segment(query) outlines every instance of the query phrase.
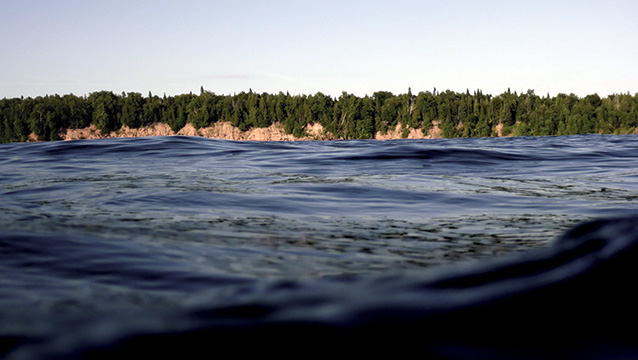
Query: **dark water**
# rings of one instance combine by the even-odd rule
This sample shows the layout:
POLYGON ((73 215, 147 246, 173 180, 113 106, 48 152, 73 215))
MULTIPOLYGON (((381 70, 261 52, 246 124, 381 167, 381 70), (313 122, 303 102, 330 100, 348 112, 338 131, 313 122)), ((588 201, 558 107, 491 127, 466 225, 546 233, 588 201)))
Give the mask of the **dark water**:
POLYGON ((130 334, 185 331, 202 325, 192 317, 206 303, 230 304, 243 301, 245 293, 258 293, 286 304, 286 284, 316 284, 307 294, 328 293, 334 298, 351 290, 352 282, 426 274, 440 266, 502 257, 548 246, 552 239, 583 220, 635 213, 638 208, 638 136, 604 136, 588 135, 564 137, 434 140, 256 143, 185 137, 167 137, 8 144, 0 145, 0 304, 0 349, 11 358, 69 357, 87 348, 101 348, 130 334), (328 287, 320 285, 325 278, 334 283, 328 287))

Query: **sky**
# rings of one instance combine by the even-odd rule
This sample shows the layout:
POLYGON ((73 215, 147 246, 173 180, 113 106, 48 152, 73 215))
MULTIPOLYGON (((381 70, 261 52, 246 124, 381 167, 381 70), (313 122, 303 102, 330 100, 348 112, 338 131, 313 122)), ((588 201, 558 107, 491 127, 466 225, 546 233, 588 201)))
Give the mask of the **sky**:
POLYGON ((103 90, 172 96, 191 92, 199 94, 200 87, 218 94, 230 94, 248 91, 273 93, 314 94, 318 92, 337 97, 344 91, 358 96, 371 95, 377 91, 389 91, 395 94, 448 89, 458 92, 481 90, 486 94, 498 95, 508 90, 525 92, 531 89, 538 95, 570 93, 583 97, 589 94, 638 93, 638 0, 537 0, 355 1, 341 0, 302 1, 237 1, 33 0, 0 0, 0 98, 29 97, 70 93, 80 96, 103 90))

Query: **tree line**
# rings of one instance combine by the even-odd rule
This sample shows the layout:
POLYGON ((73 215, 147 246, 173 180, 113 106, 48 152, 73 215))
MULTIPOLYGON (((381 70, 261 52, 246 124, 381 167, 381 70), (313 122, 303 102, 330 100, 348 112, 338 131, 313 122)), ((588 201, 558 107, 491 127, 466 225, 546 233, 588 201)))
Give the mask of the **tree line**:
POLYGON ((230 122, 241 130, 264 127, 277 123, 282 125, 287 133, 302 137, 306 124, 319 123, 336 138, 351 139, 372 139, 377 132, 385 133, 401 123, 406 138, 410 128, 421 129, 425 135, 434 124, 438 124, 444 138, 463 137, 487 137, 496 135, 496 128, 500 123, 502 135, 525 136, 567 135, 592 133, 625 134, 634 132, 638 126, 638 94, 615 94, 602 98, 596 94, 579 97, 575 95, 539 96, 532 90, 518 94, 509 90, 497 96, 487 95, 480 91, 460 93, 451 91, 423 91, 415 95, 409 90, 404 94, 395 95, 386 91, 378 91, 369 96, 360 97, 344 92, 337 98, 323 94, 303 95, 256 93, 252 91, 231 95, 219 95, 201 88, 199 95, 193 94, 160 97, 150 93, 146 96, 136 92, 117 94, 110 91, 93 92, 87 96, 63 95, 50 95, 33 98, 0 99, 0 143, 26 141, 32 132, 41 140, 58 140, 60 130, 66 128, 82 128, 93 124, 103 132, 116 131, 124 125, 137 128, 155 123, 167 123, 176 133, 189 122, 197 129, 219 122, 230 122))

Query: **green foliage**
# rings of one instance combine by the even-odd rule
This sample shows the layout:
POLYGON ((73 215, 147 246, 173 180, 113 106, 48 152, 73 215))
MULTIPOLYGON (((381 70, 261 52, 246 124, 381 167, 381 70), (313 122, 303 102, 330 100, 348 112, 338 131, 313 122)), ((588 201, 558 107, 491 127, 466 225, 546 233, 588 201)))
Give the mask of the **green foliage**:
POLYGON ((121 100, 122 104, 120 115, 120 121, 122 125, 128 126, 132 128, 137 128, 141 126, 144 122, 143 114, 144 102, 145 102, 141 94, 137 93, 128 93, 127 96, 123 96, 121 100))
POLYGON ((304 129, 310 123, 319 123, 336 138, 351 139, 373 139, 377 132, 386 133, 400 125, 403 130, 402 136, 406 138, 411 129, 421 129, 425 135, 437 122, 444 137, 480 137, 495 136, 497 124, 503 125, 502 133, 517 136, 529 135, 536 136, 593 133, 634 133, 638 127, 638 94, 616 94, 603 98, 595 94, 580 98, 573 94, 559 94, 555 97, 539 97, 531 90, 519 94, 508 91, 495 97, 484 94, 480 91, 458 93, 450 91, 410 93, 395 95, 390 92, 379 91, 370 96, 359 97, 345 92, 336 98, 320 93, 314 95, 260 94, 251 91, 232 95, 217 95, 201 88, 199 95, 188 94, 162 98, 149 93, 147 98, 136 92, 123 93, 119 96, 109 91, 94 92, 83 98, 73 95, 4 99, 0 100, 0 142, 26 141, 32 132, 41 140, 56 140, 60 131, 65 128, 81 128, 93 124, 103 132, 118 130, 123 124, 134 128, 161 122, 166 123, 176 132, 189 123, 198 128, 205 127, 217 122, 229 122, 243 130, 281 124, 286 132, 298 136, 305 136, 304 129))
MULTIPOLYGON (((39 139, 47 141, 55 140, 59 140, 58 132, 68 123, 68 119, 65 115, 64 109, 62 105, 62 99, 57 95, 53 96, 47 96, 43 98, 39 97, 36 101, 27 121, 29 130, 37 135, 39 139)), ((14 120, 14 132, 17 124, 14 120)))
POLYGON ((92 93, 89 97, 89 101, 92 105, 93 110, 92 115, 92 123, 103 133, 104 133, 116 130, 120 128, 121 124, 118 120, 118 114, 120 110, 117 96, 111 92, 103 91, 96 93, 92 93))

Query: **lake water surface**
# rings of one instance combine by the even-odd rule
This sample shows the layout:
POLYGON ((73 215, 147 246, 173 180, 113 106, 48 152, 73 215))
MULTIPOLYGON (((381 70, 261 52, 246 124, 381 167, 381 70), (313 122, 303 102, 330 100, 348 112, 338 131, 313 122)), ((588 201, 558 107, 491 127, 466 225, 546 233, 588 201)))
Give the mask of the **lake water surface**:
POLYGON ((55 353, 64 359, 86 344, 100 346, 137 329, 181 329, 180 314, 221 290, 227 303, 242 297, 228 286, 256 287, 287 281, 302 283, 323 279, 418 274, 445 265, 491 259, 547 246, 552 239, 583 220, 633 213, 638 209, 638 136, 581 135, 577 136, 428 140, 302 142, 239 142, 188 137, 166 137, 90 140, 63 142, 0 144, 0 320, 0 349, 16 358, 37 358, 55 353))

